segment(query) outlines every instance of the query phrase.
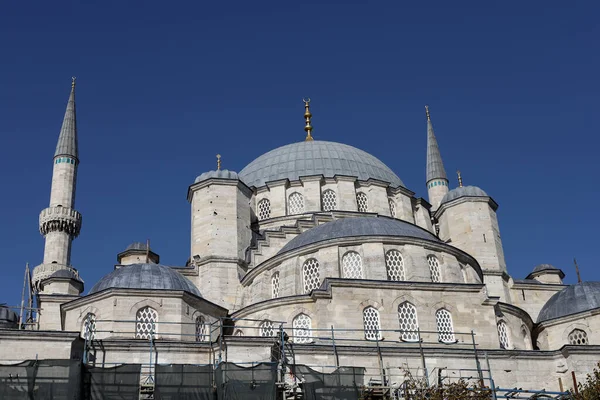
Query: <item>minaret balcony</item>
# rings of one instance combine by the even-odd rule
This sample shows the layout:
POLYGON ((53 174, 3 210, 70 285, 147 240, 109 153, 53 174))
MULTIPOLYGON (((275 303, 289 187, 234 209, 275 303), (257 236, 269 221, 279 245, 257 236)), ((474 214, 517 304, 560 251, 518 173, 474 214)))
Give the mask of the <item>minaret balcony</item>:
POLYGON ((57 231, 64 232, 74 237, 78 236, 80 232, 82 220, 81 214, 76 210, 66 207, 57 206, 44 209, 40 214, 39 219, 39 228, 42 235, 46 235, 50 232, 57 231))

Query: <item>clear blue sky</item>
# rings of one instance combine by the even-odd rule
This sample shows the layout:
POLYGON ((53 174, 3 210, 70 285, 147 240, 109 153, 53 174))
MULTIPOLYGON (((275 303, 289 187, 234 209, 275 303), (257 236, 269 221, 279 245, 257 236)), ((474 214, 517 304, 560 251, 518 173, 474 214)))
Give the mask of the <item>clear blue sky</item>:
POLYGON ((572 260, 577 257, 585 280, 600 280, 596 238, 599 219, 593 206, 600 196, 598 149, 600 94, 599 2, 462 2, 434 1, 349 3, 317 2, 202 2, 113 1, 89 2, 39 1, 4 1, 0 15, 0 134, 3 152, 0 205, 3 212, 0 227, 1 259, 0 302, 19 303, 25 262, 35 266, 43 260, 43 240, 38 231, 38 213, 48 205, 53 155, 73 75, 78 76, 77 97, 80 163, 76 207, 84 216, 81 236, 74 241, 72 260, 86 282, 86 291, 115 265, 116 255, 131 242, 149 240, 166 265, 183 265, 189 254, 190 209, 186 199, 187 188, 200 173, 215 168, 215 153, 223 154, 223 167, 239 171, 254 158, 275 147, 304 139, 302 96, 311 96, 315 138, 346 143, 374 154, 394 170, 418 197, 426 197, 425 178, 426 123, 423 106, 428 103, 452 187, 456 185, 454 171, 460 167, 466 184, 479 185, 499 203, 498 217, 510 274, 521 279, 538 263, 551 263, 565 270, 569 284, 576 281, 572 260))

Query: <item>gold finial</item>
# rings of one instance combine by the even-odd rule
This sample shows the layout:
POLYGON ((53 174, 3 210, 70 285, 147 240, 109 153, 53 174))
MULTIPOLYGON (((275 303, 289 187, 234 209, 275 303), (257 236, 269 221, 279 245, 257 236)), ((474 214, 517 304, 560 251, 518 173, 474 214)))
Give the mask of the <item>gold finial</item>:
POLYGON ((463 187, 462 177, 461 174, 460 170, 457 170, 458 181, 459 183, 459 187, 463 187))
POLYGON ((312 141, 314 140, 311 133, 312 132, 311 119, 312 115, 310 111, 310 98, 304 98, 303 101, 305 105, 305 113, 304 115, 306 123, 304 130, 306 131, 307 135, 305 139, 305 141, 312 141))
POLYGON ((217 170, 221 170, 221 155, 219 154, 216 155, 217 161, 217 170))
POLYGON ((72 88, 74 88, 76 84, 76 77, 73 76, 72 79, 72 88))
POLYGON ((425 105, 426 115, 428 121, 430 121, 430 114, 428 105, 425 105))

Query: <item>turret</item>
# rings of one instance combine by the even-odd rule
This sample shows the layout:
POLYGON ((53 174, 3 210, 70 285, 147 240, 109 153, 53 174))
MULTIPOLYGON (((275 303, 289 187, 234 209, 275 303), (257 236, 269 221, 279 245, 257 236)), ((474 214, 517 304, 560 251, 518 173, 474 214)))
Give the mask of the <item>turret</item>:
POLYGON ((439 222, 439 238, 475 257, 482 268, 489 295, 500 297, 502 301, 509 301, 508 290, 506 285, 508 278, 496 212, 498 205, 487 193, 477 186, 462 186, 462 178, 459 171, 459 187, 449 191, 442 199, 439 207, 435 213, 435 217, 439 222))
POLYGON ((234 309, 240 291, 238 268, 245 268, 246 264, 245 258, 247 249, 251 242, 251 212, 250 201, 253 191, 240 181, 236 172, 221 169, 221 159, 218 155, 217 170, 206 172, 197 177, 194 184, 188 189, 188 200, 191 205, 191 255, 194 265, 198 268, 199 276, 196 284, 205 298, 231 310, 234 309))
POLYGON ((80 213, 75 210, 75 199, 77 172, 79 163, 75 99, 75 78, 73 78, 71 90, 53 160, 53 171, 49 207, 40 212, 39 223, 39 229, 45 240, 44 256, 43 263, 37 266, 33 271, 32 281, 40 296, 40 301, 45 303, 43 312, 40 316, 41 329, 60 329, 60 317, 58 308, 61 302, 68 301, 70 296, 78 296, 83 290, 83 283, 78 274, 71 264, 71 243, 80 233, 82 218, 80 213), (56 298, 50 298, 54 295, 61 295, 60 301, 56 298))
POLYGON ((428 191, 429 202, 432 206, 432 210, 437 210, 443 197, 448 193, 448 181, 442 160, 438 144, 434 132, 431 120, 428 106, 426 106, 427 128, 427 154, 426 177, 426 184, 428 191))

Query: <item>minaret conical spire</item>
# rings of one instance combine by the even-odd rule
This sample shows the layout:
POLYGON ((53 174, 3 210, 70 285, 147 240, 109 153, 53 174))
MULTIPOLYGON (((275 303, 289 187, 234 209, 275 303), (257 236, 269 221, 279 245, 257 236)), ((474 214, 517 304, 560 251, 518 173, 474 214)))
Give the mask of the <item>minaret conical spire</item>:
POLYGON ((447 179, 446 172, 442 160, 439 148, 432 124, 428 106, 426 106, 427 124, 427 160, 426 181, 428 182, 436 178, 447 179))
POLYGON ((72 77, 72 86, 63 121, 56 149, 54 156, 70 156, 78 159, 78 150, 77 131, 75 97, 75 90, 76 78, 72 77))
POLYGON ((428 189, 428 194, 429 200, 434 210, 438 208, 444 196, 448 191, 448 181, 445 169, 442 160, 438 144, 434 132, 430 116, 429 107, 425 105, 427 121, 427 152, 426 175, 426 185, 428 189))

